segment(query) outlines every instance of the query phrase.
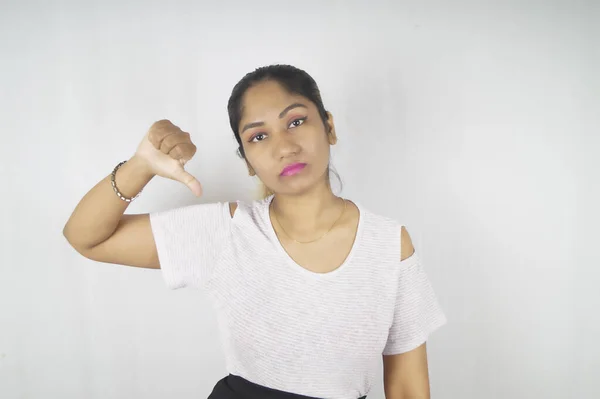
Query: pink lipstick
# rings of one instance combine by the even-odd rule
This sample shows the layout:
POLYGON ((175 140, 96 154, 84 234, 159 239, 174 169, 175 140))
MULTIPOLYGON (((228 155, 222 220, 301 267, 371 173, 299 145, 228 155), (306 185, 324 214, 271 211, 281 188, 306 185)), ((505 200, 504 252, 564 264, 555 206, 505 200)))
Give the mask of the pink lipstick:
POLYGON ((305 163, 295 163, 287 166, 286 166, 280 174, 280 176, 291 176, 296 174, 302 170, 306 165, 305 163))

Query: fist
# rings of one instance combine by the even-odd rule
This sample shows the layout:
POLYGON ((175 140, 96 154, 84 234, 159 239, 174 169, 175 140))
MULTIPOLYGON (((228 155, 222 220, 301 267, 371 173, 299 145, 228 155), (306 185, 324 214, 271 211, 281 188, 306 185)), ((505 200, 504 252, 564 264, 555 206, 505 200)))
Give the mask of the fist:
POLYGON ((161 120, 156 122, 152 125, 139 145, 135 155, 138 158, 142 159, 153 174, 181 182, 190 188, 196 196, 202 195, 202 189, 201 185, 195 177, 185 171, 184 166, 194 155, 196 151, 196 147, 192 142, 189 133, 183 131, 168 120, 161 120))

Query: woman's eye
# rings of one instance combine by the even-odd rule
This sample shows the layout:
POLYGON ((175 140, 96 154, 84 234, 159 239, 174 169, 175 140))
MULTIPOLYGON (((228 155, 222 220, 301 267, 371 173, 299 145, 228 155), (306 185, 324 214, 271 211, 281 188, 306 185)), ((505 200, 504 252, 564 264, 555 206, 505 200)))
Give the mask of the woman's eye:
POLYGON ((291 122, 290 126, 297 122, 301 122, 293 127, 297 127, 301 125, 306 119, 306 117, 302 118, 295 119, 295 120, 291 122))
MULTIPOLYGON (((252 137, 249 141, 250 142, 256 142, 263 141, 266 137, 267 136, 263 133, 259 133, 252 137)), ((298 118, 294 120, 290 123, 290 127, 297 127, 303 124, 307 117, 302 117, 304 118, 298 118)))
POLYGON ((260 133, 256 135, 249 141, 252 142, 263 141, 265 135, 261 133, 260 133), (259 139, 257 138, 262 137, 259 139))

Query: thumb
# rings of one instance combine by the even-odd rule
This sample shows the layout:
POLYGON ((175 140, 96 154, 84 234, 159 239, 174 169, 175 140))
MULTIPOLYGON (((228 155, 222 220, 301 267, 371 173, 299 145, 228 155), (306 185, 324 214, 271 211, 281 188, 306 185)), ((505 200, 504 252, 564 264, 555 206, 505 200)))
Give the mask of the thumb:
POLYGON ((199 181, 193 176, 187 172, 183 168, 179 168, 174 174, 174 179, 184 184, 198 197, 202 196, 203 191, 202 187, 199 181))

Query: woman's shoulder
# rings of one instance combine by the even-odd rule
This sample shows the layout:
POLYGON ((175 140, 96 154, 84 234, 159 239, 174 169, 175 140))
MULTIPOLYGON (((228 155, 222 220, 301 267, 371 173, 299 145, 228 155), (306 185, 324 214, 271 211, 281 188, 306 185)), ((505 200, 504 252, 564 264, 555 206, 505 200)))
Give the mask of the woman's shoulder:
POLYGON ((400 249, 401 254, 400 259, 404 260, 410 257, 414 252, 412 241, 405 224, 399 218, 391 216, 383 211, 377 212, 355 201, 351 200, 358 208, 363 219, 365 234, 369 235, 372 242, 377 243, 386 243, 390 245, 390 248, 400 249))
POLYGON ((399 219, 389 215, 382 211, 375 211, 369 206, 364 205, 362 202, 347 198, 349 200, 354 203, 360 212, 360 216, 362 217, 372 225, 384 226, 392 228, 400 228, 402 224, 399 219))
POLYGON ((229 202, 229 208, 231 217, 233 217, 235 213, 238 206, 238 203, 236 202, 229 202))
MULTIPOLYGON (((383 212, 373 211, 371 207, 366 206, 359 201, 351 198, 345 197, 345 199, 351 202, 359 212, 360 217, 373 223, 399 227, 404 225, 398 219, 383 212)), ((233 218, 237 211, 238 212, 252 213, 262 209, 268 205, 272 196, 264 198, 247 200, 243 199, 228 202, 230 213, 233 218)))
POLYGON ((229 209, 231 217, 233 218, 243 213, 252 215, 259 211, 268 205, 268 201, 272 198, 270 196, 265 198, 259 199, 240 199, 233 201, 229 202, 229 209))

